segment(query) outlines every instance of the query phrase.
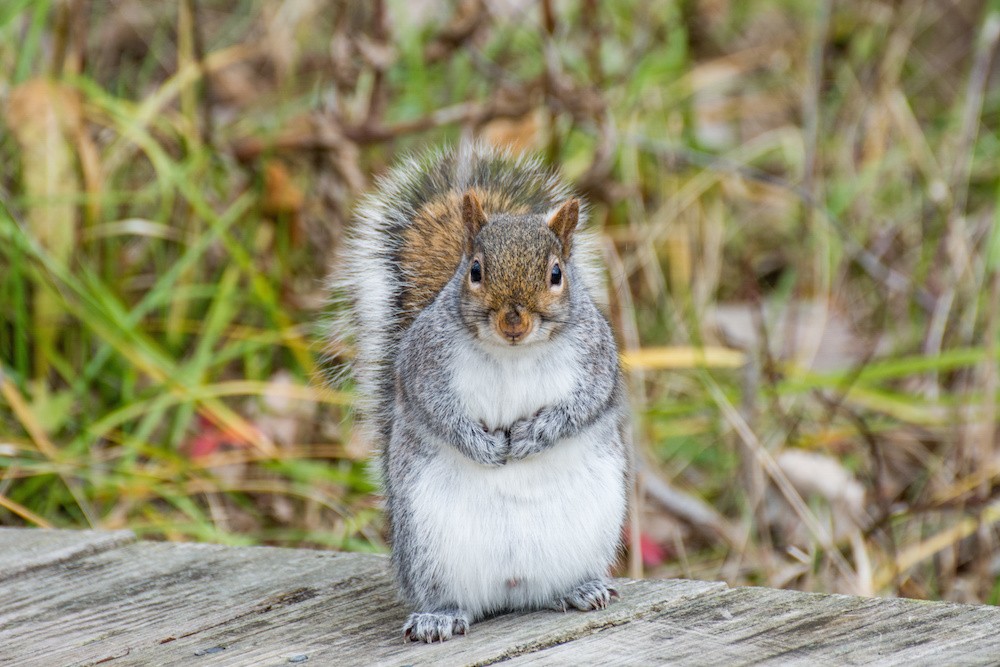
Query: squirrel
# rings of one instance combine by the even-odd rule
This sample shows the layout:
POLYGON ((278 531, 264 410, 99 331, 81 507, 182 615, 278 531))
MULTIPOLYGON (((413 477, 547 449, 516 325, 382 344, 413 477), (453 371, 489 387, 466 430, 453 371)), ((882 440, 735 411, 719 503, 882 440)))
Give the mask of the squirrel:
POLYGON ((603 288, 595 237, 581 228, 585 210, 562 181, 534 159, 469 141, 457 148, 403 160, 358 204, 332 285, 346 303, 343 331, 355 341, 354 375, 359 396, 359 421, 381 451, 379 472, 386 501, 393 568, 401 594, 414 610, 403 626, 404 640, 431 642, 466 634, 472 622, 501 612, 547 608, 605 609, 619 595, 607 577, 619 553, 631 460, 627 402, 615 339, 598 305, 603 288))

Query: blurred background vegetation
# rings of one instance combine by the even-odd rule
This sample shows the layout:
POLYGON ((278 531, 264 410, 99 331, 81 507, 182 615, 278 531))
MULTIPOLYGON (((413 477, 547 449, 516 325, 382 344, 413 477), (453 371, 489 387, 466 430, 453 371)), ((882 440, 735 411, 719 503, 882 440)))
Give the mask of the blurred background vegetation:
POLYGON ((475 135, 539 153, 590 198, 609 270, 609 312, 622 342, 635 408, 639 479, 620 574, 690 577, 815 590, 991 602, 1000 600, 997 410, 1000 297, 1000 3, 971 1, 647 0, 353 0, 182 0, 157 4, 132 0, 5 0, 0 18, 0 525, 129 528, 150 538, 385 551, 380 504, 365 469, 368 445, 350 433, 351 388, 324 386, 325 357, 335 366, 352 352, 324 345, 325 281, 356 198, 401 154, 475 135))

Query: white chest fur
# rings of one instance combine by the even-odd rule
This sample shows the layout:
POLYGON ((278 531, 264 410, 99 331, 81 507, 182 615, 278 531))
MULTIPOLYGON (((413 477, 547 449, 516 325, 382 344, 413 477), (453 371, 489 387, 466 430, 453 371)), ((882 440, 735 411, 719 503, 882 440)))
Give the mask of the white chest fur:
MULTIPOLYGON (((603 419, 574 437, 561 440, 542 453, 501 467, 487 467, 476 464, 445 443, 440 443, 438 455, 425 463, 411 490, 412 520, 441 580, 450 590, 441 593, 475 617, 502 609, 546 606, 584 581, 604 576, 615 557, 626 500, 623 481, 625 462, 610 443, 619 436, 612 419, 603 419)), ((497 364, 459 364, 453 387, 462 397, 470 417, 492 428, 505 427, 569 396, 576 381, 562 352, 550 349, 546 355, 527 355, 497 364)))
POLYGON ((463 404, 469 417, 484 424, 490 429, 507 428, 519 419, 531 417, 541 408, 567 399, 578 379, 575 371, 580 365, 574 358, 581 353, 569 344, 547 343, 500 351, 496 354, 485 355, 465 344, 455 352, 458 357, 452 383, 452 389, 463 404))

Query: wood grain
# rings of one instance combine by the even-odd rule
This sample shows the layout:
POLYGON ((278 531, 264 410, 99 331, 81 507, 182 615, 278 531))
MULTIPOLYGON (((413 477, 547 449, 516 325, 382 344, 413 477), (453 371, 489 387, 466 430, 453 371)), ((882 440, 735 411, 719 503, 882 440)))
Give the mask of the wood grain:
POLYGON ((171 642, 244 617, 256 617, 309 598, 318 586, 335 586, 354 577, 359 581, 384 568, 384 557, 262 548, 240 549, 198 544, 136 543, 113 550, 60 563, 0 582, 0 665, 33 665, 90 664, 126 656, 147 647, 171 642))
POLYGON ((994 665, 1000 663, 1000 608, 989 606, 973 606, 899 599, 876 599, 746 587, 722 591, 669 607, 661 613, 560 646, 556 646, 512 660, 510 665, 575 664, 656 664, 667 658, 673 664, 728 665, 841 665, 864 664, 893 665, 994 665))
POLYGON ((102 552, 135 541, 135 535, 129 531, 73 531, 61 530, 0 528, 0 581, 37 568, 68 560, 85 554, 102 552))
POLYGON ((620 582, 623 600, 606 610, 588 613, 547 611, 506 615, 473 625, 468 636, 441 644, 420 645, 402 641, 401 628, 408 612, 397 600, 386 569, 372 575, 317 588, 315 597, 260 614, 248 615, 166 645, 153 646, 115 665, 190 665, 193 653, 219 647, 224 649, 200 664, 223 665, 278 665, 297 655, 309 656, 310 664, 363 665, 449 665, 490 664, 518 654, 566 641, 655 612, 681 600, 724 588, 723 584, 683 581, 655 582, 620 582))

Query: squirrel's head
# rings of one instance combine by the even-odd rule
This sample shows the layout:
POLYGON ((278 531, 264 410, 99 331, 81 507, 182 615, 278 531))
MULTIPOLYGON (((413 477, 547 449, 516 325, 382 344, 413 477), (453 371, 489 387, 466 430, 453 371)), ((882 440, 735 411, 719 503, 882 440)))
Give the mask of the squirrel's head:
POLYGON ((547 340, 567 322, 569 317, 571 284, 575 277, 569 267, 572 238, 579 216, 579 201, 571 198, 557 210, 546 215, 532 214, 515 215, 500 213, 487 216, 476 194, 471 189, 463 196, 462 215, 466 237, 461 307, 464 324, 480 339, 508 345, 520 345, 547 340))

